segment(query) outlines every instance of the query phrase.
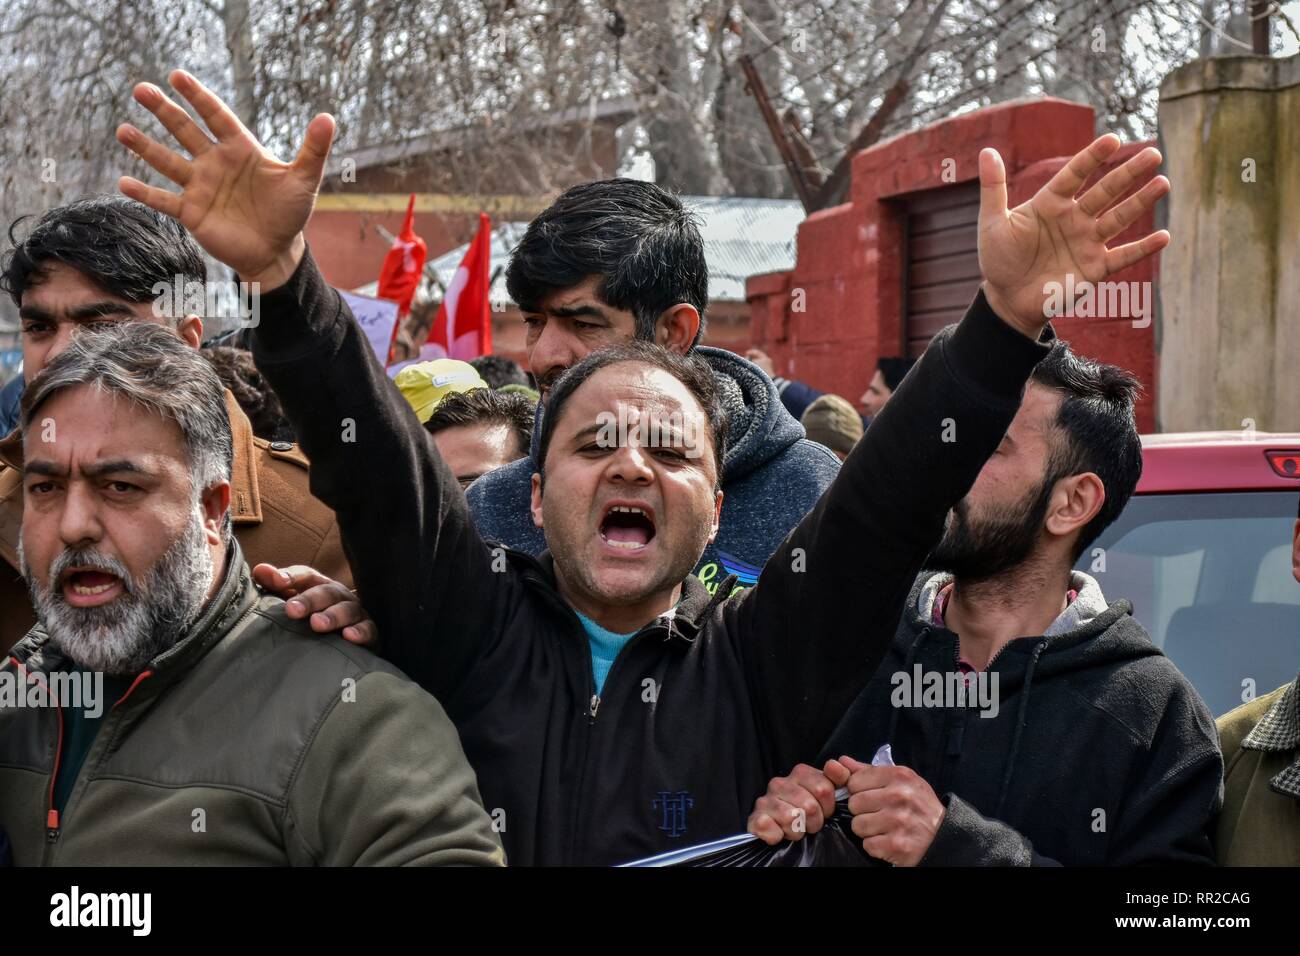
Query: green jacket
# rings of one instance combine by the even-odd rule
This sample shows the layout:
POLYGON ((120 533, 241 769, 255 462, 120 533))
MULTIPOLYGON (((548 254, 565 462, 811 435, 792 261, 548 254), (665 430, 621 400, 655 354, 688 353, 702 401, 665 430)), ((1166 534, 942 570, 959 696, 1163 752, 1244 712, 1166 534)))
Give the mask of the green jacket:
MULTIPOLYGON (((437 701, 391 666, 337 636, 320 637, 284 614, 282 602, 255 589, 237 545, 232 544, 222 585, 182 641, 153 660, 106 715, 60 817, 49 805, 64 719, 58 707, 0 707, 0 828, 8 833, 17 865, 502 865, 503 851, 454 728, 437 701)), ((69 664, 37 626, 14 648, 4 668, 35 682, 69 664)))
POLYGON ((1220 865, 1265 866, 1300 866, 1300 677, 1295 681, 1224 715, 1217 722, 1225 764, 1224 805, 1217 825, 1216 850, 1220 865))

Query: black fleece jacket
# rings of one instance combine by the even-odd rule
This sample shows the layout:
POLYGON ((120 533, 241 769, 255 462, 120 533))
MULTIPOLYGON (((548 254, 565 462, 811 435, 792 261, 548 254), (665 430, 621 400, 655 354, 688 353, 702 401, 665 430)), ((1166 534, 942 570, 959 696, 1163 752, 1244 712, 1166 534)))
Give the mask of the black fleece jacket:
POLYGON ((362 601, 378 623, 384 655, 439 698, 458 728, 489 812, 498 818, 511 864, 614 864, 737 832, 769 778, 814 755, 886 652, 908 590, 952 506, 966 493, 1018 409, 1024 384, 1049 345, 1031 341, 997 318, 980 295, 962 323, 941 333, 848 459, 829 490, 767 562, 755 587, 726 599, 730 586, 711 596, 694 576, 686 579, 677 612, 648 623, 619 653, 599 697, 595 696, 587 634, 556 588, 549 555, 538 559, 485 544, 471 521, 464 494, 412 412, 385 374, 343 301, 322 280, 309 254, 287 285, 265 294, 254 342, 256 361, 277 392, 311 462, 311 491, 335 510, 362 601))
POLYGON ((923 618, 917 603, 929 573, 919 575, 889 653, 825 747, 822 759, 847 754, 866 761, 887 741, 895 763, 917 771, 947 807, 946 817, 921 865, 1084 865, 1213 864, 1208 828, 1221 803, 1222 762, 1213 719, 1195 690, 1134 619, 1128 601, 1116 600, 1100 615, 1060 635, 1022 637, 1007 644, 986 669, 997 680, 997 715, 982 717, 980 706, 895 706, 918 700, 902 692, 915 683, 916 674, 953 674, 958 656, 958 635, 923 618))

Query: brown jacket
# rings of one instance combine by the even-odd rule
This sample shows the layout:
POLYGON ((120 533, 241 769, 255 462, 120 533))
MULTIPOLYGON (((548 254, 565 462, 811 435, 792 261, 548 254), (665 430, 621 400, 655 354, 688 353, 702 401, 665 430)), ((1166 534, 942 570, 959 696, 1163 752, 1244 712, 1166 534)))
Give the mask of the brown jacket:
POLYGON ((1232 711, 1217 720, 1224 760, 1225 773, 1224 804, 1217 824, 1216 845, 1219 864, 1230 866, 1300 866, 1300 676, 1295 681, 1232 711))
MULTIPOLYGON (((253 435, 251 424, 229 391, 225 392, 234 445, 230 509, 234 531, 250 567, 264 561, 277 565, 306 564, 352 588, 352 575, 343 552, 333 512, 309 492, 308 460, 296 445, 285 442, 268 442, 253 435)), ((0 652, 6 653, 35 623, 25 583, 19 575, 18 547, 23 510, 21 473, 22 435, 17 429, 0 443, 0 560, 0 652)))

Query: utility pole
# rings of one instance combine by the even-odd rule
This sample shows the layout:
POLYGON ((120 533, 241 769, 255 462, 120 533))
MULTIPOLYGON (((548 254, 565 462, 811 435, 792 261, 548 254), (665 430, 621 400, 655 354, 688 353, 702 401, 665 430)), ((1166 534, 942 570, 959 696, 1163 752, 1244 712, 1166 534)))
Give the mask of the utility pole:
POLYGON ((749 91, 753 95, 803 206, 807 213, 817 210, 813 188, 809 182, 790 142, 785 129, 772 106, 763 82, 748 54, 743 54, 738 59, 745 77, 749 91))
POLYGON ((880 139, 886 124, 905 98, 910 87, 905 74, 900 76, 893 86, 885 93, 880 106, 847 149, 825 182, 818 197, 818 209, 839 203, 846 192, 850 180, 852 159, 856 153, 872 145, 880 139))
POLYGON ((1268 56, 1270 52, 1270 14, 1271 4, 1266 0, 1251 0, 1250 7, 1250 12, 1252 31, 1252 51, 1257 55, 1268 56))
MULTIPOLYGON (((848 191, 853 155, 879 141, 887 125, 910 91, 909 77, 921 56, 928 50, 935 31, 952 0, 943 0, 932 9, 918 41, 908 55, 898 65, 894 82, 885 93, 880 105, 865 126, 861 129, 824 182, 812 183, 788 129, 779 121, 749 55, 741 55, 739 62, 745 74, 750 92, 754 95, 772 137, 791 176, 806 212, 810 213, 840 203, 848 191)), ((808 149, 804 154, 805 159, 812 154, 808 149)), ((818 171, 814 178, 822 179, 818 171)))

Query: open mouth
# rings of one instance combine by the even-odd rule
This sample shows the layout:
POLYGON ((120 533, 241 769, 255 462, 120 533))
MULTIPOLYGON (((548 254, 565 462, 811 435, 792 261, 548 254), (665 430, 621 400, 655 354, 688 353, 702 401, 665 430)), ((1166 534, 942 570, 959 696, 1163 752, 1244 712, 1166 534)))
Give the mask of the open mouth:
POLYGON ((641 506, 617 503, 608 506, 599 528, 602 539, 613 548, 633 552, 645 548, 655 536, 655 524, 652 510, 641 506))
POLYGON ((70 569, 62 577, 62 590, 69 603, 75 606, 91 606, 107 602, 118 596, 123 589, 121 579, 112 573, 97 569, 70 569))

